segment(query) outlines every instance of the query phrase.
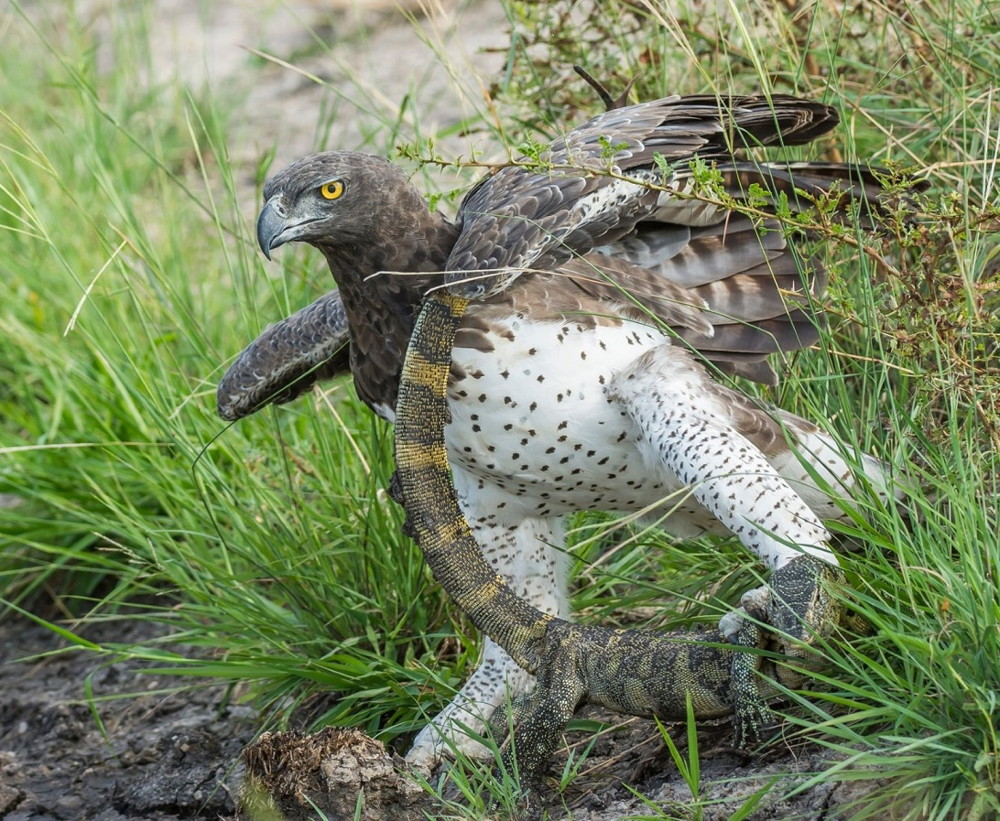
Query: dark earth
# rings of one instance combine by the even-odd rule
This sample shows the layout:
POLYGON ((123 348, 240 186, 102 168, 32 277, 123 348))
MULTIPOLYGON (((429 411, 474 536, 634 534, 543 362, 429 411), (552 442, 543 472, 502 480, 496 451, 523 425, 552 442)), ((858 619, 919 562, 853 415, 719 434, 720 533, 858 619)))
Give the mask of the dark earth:
MULTIPOLYGON (((134 661, 111 664, 97 654, 76 650, 21 662, 16 661, 66 647, 66 642, 45 627, 11 618, 0 624, 0 817, 6 821, 55 821, 143 819, 165 821, 231 815, 235 808, 233 791, 240 774, 240 753, 256 732, 251 708, 227 703, 225 686, 201 686, 167 694, 161 692, 187 683, 176 678, 144 673, 134 661), (89 678, 96 704, 88 704, 85 683, 89 678), (91 709, 99 714, 107 735, 105 739, 91 709), (99 699, 126 694, 130 696, 103 702, 99 699)), ((164 630, 154 624, 122 620, 80 629, 91 641, 138 642, 164 630)))
MULTIPOLYGON (((0 819, 6 821, 178 821, 182 819, 276 819, 274 803, 282 807, 289 821, 321 817, 310 808, 309 798, 332 820, 353 818, 359 787, 365 787, 366 805, 360 817, 366 821, 461 817, 460 805, 443 806, 408 778, 401 759, 358 731, 326 730, 309 738, 300 733, 267 734, 254 744, 245 759, 259 779, 247 779, 243 753, 260 728, 253 711, 224 686, 156 674, 133 661, 114 663, 95 653, 76 650, 53 654, 67 643, 42 625, 9 618, 0 625, 0 819), (88 679, 106 737, 96 720, 84 686, 88 679), (246 782, 244 809, 237 812, 238 795, 246 782)), ((830 762, 817 747, 773 745, 761 758, 747 758, 726 747, 732 738, 727 721, 700 727, 701 797, 719 801, 700 817, 724 820, 778 775, 779 787, 768 792, 749 819, 836 819, 854 802, 864 801, 865 783, 820 783, 787 800, 781 797, 830 762)), ((551 817, 601 821, 637 816, 658 817, 633 791, 643 794, 673 817, 686 817, 691 795, 653 723, 634 719, 599 737, 569 789, 561 795, 550 792, 551 817)), ((79 634, 96 643, 148 642, 164 632, 162 625, 122 619, 79 628, 79 634)), ((577 732, 568 738, 578 756, 594 736, 577 732)), ((684 726, 669 728, 684 756, 684 726)), ((555 777, 563 770, 565 750, 550 771, 555 777)), ((586 717, 612 722, 613 716, 591 712, 586 717)))

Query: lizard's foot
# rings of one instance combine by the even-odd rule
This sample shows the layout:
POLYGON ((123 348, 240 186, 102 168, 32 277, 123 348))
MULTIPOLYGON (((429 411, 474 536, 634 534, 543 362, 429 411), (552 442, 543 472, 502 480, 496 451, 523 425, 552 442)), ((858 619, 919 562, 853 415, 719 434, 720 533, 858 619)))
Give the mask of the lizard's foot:
POLYGON ((492 642, 488 642, 482 663, 447 707, 438 714, 430 724, 420 731, 406 757, 407 763, 428 775, 443 760, 461 754, 477 760, 489 760, 493 753, 475 737, 485 733, 487 721, 495 709, 504 705, 508 698, 516 699, 532 687, 534 678, 522 670, 492 642))
POLYGON ((750 750, 762 744, 769 731, 777 727, 779 722, 777 718, 762 698, 757 694, 749 698, 739 698, 735 700, 733 721, 734 733, 734 745, 741 750, 750 750))
POLYGON ((730 689, 733 702, 735 745, 742 749, 748 749, 761 743, 767 728, 777 723, 761 691, 758 673, 762 664, 762 657, 753 651, 766 648, 770 636, 761 623, 766 619, 772 592, 767 588, 759 588, 745 594, 741 600, 741 608, 725 616, 720 624, 720 629, 731 644, 746 651, 734 654, 730 669, 731 674, 730 689))

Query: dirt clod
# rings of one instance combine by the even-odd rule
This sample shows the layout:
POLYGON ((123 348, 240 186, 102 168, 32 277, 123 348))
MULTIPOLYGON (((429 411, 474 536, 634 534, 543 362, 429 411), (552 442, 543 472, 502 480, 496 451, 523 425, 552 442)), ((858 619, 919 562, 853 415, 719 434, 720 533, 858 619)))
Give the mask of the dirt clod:
POLYGON ((288 821, 304 821, 317 817, 319 810, 332 821, 360 818, 369 821, 422 819, 423 792, 406 774, 406 765, 399 756, 389 754, 380 742, 355 729, 327 728, 312 735, 296 732, 265 733, 243 753, 246 770, 238 817, 247 819, 284 818, 288 821), (360 816, 356 815, 360 803, 360 816))

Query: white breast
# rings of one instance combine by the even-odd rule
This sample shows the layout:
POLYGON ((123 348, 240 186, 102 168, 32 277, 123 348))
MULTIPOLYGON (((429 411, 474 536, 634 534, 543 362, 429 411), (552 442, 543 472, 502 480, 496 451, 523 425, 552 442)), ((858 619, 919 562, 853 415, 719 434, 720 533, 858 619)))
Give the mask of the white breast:
POLYGON ((639 431, 619 405, 604 393, 614 374, 650 347, 667 342, 659 330, 633 322, 615 327, 585 325, 572 322, 530 322, 511 319, 506 329, 511 333, 490 336, 496 350, 486 353, 461 348, 454 350, 455 361, 468 376, 450 385, 449 396, 452 420, 445 433, 452 463, 481 478, 479 483, 494 485, 521 499, 527 512, 540 515, 586 509, 630 511, 643 509, 679 486, 670 476, 651 475, 635 450, 639 431))

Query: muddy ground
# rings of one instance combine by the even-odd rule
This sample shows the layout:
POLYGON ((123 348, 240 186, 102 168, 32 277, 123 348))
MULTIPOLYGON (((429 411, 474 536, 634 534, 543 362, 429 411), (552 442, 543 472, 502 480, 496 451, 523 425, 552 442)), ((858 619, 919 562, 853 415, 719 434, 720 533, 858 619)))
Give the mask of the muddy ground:
MULTIPOLYGON (((225 687, 209 684, 172 693, 179 679, 147 672, 134 662, 107 665, 95 654, 75 651, 19 662, 64 647, 64 642, 45 628, 15 619, 0 624, 0 818, 4 821, 166 821, 275 818, 246 810, 237 814, 236 798, 246 777, 243 753, 259 728, 251 708, 236 703, 225 687), (88 677, 104 733, 96 721, 84 688, 88 677)), ((308 797, 332 820, 352 818, 358 790, 363 784, 369 801, 362 818, 368 821, 414 821, 428 817, 462 817, 434 800, 407 778, 401 761, 359 733, 327 732, 306 744, 272 736, 255 745, 249 761, 274 786, 289 820, 321 817, 302 802, 308 797), (282 766, 292 759, 296 768, 282 766)), ((607 821, 655 813, 633 790, 666 811, 666 818, 686 817, 691 795, 651 721, 631 720, 614 732, 601 735, 567 793, 551 798, 552 817, 588 821, 607 821)), ((732 740, 727 723, 703 726, 699 739, 702 796, 719 802, 702 816, 707 821, 727 819, 752 795, 778 776, 782 788, 771 791, 749 818, 831 820, 865 793, 862 785, 822 783, 784 801, 781 796, 825 766, 817 748, 774 748, 764 758, 748 759, 725 746, 732 740)), ((94 642, 147 642, 164 628, 144 622, 117 621, 81 629, 82 635, 94 642)), ((580 749, 591 741, 590 734, 576 733, 569 738, 580 749)), ((567 758, 565 750, 552 765, 552 775, 560 774, 567 758)), ((683 751, 683 727, 673 731, 683 751)), ((612 721, 610 714, 590 713, 589 717, 612 721)))
MULTIPOLYGON (((210 685, 169 694, 178 680, 142 672, 135 663, 109 664, 93 654, 74 652, 38 658, 64 645, 48 630, 14 618, 0 623, 0 818, 4 821, 171 821, 235 817, 235 797, 246 770, 240 756, 259 728, 250 709, 234 702, 224 687, 210 685), (97 698, 103 733, 84 695, 88 679, 97 698)), ((337 104, 336 135, 339 147, 359 147, 367 128, 414 90, 425 128, 458 120, 462 113, 447 90, 453 81, 399 13, 375 3, 301 1, 282 5, 260 0, 208 4, 195 0, 157 0, 152 7, 163 24, 154 43, 154 68, 161 78, 179 74, 192 85, 206 84, 244 99, 233 121, 230 157, 249 179, 260 157, 276 145, 275 168, 313 149, 332 94, 303 75, 251 56, 246 46, 290 60, 345 93, 337 104), (307 25, 335 46, 333 54, 317 52, 307 25)), ((555 801, 553 816, 586 821, 609 821, 653 812, 633 789, 674 817, 685 817, 690 794, 651 722, 634 720, 600 738, 568 793, 555 801)), ((783 789, 772 790, 750 817, 754 819, 834 819, 851 801, 863 800, 863 786, 822 783, 784 801, 778 797, 826 765, 816 748, 774 749, 766 759, 748 760, 725 747, 731 738, 725 724, 701 735, 702 796, 720 800, 702 818, 723 820, 779 773, 783 789)), ((284 806, 293 810, 307 794, 336 819, 338 807, 353 818, 354 795, 362 780, 371 802, 362 819, 441 817, 446 811, 395 774, 398 761, 360 737, 327 734, 315 742, 323 754, 299 750, 303 781, 283 785, 299 795, 284 806), (322 795, 332 783, 335 795, 322 795)), ((451 53, 488 76, 500 68, 507 24, 496 3, 461 5, 424 23, 428 37, 450 43, 451 53)), ((138 621, 93 625, 81 631, 91 641, 146 642, 164 628, 138 621)), ((99 34, 113 14, 128 13, 126 2, 92 0, 74 5, 99 34)), ((252 763, 273 775, 281 771, 271 738, 251 756, 252 763)))
MULTIPOLYGON (((243 748, 252 738, 256 727, 249 707, 225 704, 226 689, 215 685, 165 695, 162 690, 178 687, 177 678, 143 674, 133 662, 107 665, 94 654, 77 651, 19 663, 15 660, 50 652, 66 645, 48 629, 16 619, 0 624, 0 817, 6 821, 62 821, 143 819, 150 821, 219 817, 234 812, 232 789, 239 775, 238 761, 243 748), (128 697, 94 703, 107 734, 105 739, 86 698, 85 683, 89 676, 96 699, 129 693, 128 697)), ((122 621, 82 630, 93 641, 142 641, 163 628, 144 623, 122 621)))

